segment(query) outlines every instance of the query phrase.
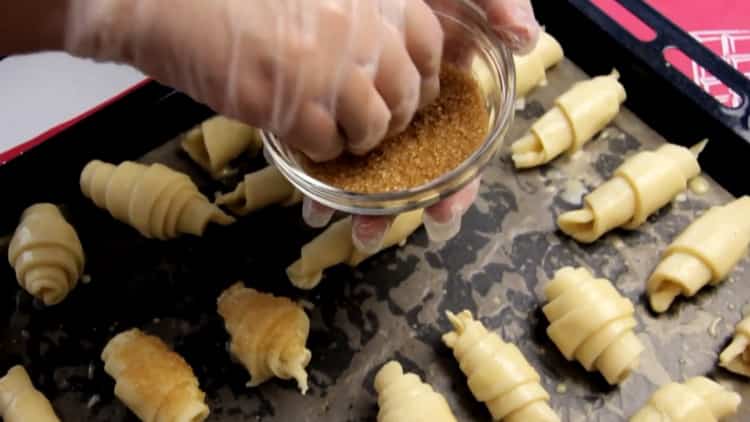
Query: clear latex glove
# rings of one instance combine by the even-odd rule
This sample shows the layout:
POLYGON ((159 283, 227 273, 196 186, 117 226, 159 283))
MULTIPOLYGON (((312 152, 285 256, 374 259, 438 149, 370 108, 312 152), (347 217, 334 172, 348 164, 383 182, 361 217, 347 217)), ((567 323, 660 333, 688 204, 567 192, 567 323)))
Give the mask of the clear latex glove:
MULTIPOLYGON (((532 50, 539 37, 540 27, 536 20, 529 0, 474 0, 485 11, 488 21, 498 37, 517 53, 526 53, 532 50)), ((452 196, 427 209, 423 218, 428 235, 431 240, 438 242, 446 241, 455 236, 460 230, 462 217, 477 198, 480 181, 477 179, 452 196)), ((390 217, 376 217, 356 216, 353 220, 353 240, 358 249, 367 252, 377 251, 382 243, 385 234, 392 221, 390 217)), ((306 198, 303 208, 303 216, 308 223, 316 227, 325 226, 330 220, 334 211, 306 198)), ((449 8, 454 0, 427 0, 430 6, 440 9, 449 8)), ((450 34, 446 34, 446 38, 450 41, 450 34)))
POLYGON ((443 35, 438 20, 423 0, 71 0, 66 29, 66 49, 73 54, 103 60, 130 63, 159 80, 185 92, 223 114, 272 131, 316 161, 333 159, 346 149, 356 154, 368 152, 388 134, 400 131, 408 125, 419 105, 431 102, 438 94, 443 35))

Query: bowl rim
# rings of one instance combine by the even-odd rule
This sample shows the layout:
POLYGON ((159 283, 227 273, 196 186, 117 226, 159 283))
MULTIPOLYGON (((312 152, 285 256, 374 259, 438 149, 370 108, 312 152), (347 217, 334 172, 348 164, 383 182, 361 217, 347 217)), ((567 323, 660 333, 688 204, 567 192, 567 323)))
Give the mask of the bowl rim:
POLYGON ((348 191, 328 184, 310 175, 301 167, 289 159, 281 149, 279 140, 273 133, 261 130, 261 136, 264 146, 264 154, 268 162, 273 165, 303 194, 324 205, 340 211, 364 215, 391 215, 429 206, 455 193, 477 177, 492 159, 503 144, 504 136, 512 123, 514 114, 515 90, 515 66, 512 52, 494 34, 486 20, 484 13, 467 0, 459 0, 454 3, 461 5, 467 13, 461 16, 472 19, 468 23, 440 10, 433 11, 442 18, 451 20, 473 34, 478 43, 485 44, 493 78, 501 83, 503 103, 481 146, 455 168, 424 184, 404 190, 375 193, 363 193, 348 191))

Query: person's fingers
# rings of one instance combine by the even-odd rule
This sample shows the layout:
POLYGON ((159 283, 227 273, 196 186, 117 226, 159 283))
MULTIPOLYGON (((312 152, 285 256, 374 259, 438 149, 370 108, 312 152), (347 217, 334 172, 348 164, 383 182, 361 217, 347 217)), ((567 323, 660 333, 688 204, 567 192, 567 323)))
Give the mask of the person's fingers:
POLYGON ((302 210, 303 219, 310 227, 317 228, 322 228, 328 225, 334 214, 334 210, 307 197, 304 196, 302 210))
POLYGON ((391 117, 391 113, 387 105, 374 86, 371 78, 361 68, 356 68, 351 72, 341 88, 336 112, 338 123, 345 134, 347 151, 357 155, 365 154, 377 146, 387 133, 391 117))
POLYGON ((390 216, 360 216, 356 215, 352 217, 352 240, 356 249, 368 255, 377 253, 382 247, 386 233, 391 226, 394 217, 390 216))
POLYGON ((480 180, 476 179, 461 190, 440 202, 426 209, 424 217, 424 224, 429 237, 432 241, 439 242, 443 242, 448 240, 455 236, 460 230, 462 217, 471 206, 476 199, 479 191, 480 180))
POLYGON ((420 97, 419 108, 423 107, 436 99, 439 94, 439 75, 442 56, 444 37, 442 28, 436 16, 427 4, 422 0, 414 0, 407 3, 405 11, 405 36, 408 51, 413 62, 421 75, 420 97))
POLYGON ((530 0, 477 0, 485 11, 490 24, 497 36, 507 45, 516 52, 522 54, 530 52, 535 45, 538 39, 540 31, 540 27, 535 17, 530 0))
POLYGON ((344 151, 344 141, 338 131, 337 125, 330 113, 325 107, 313 101, 310 101, 302 105, 290 129, 282 136, 282 140, 289 145, 298 149, 304 153, 312 160, 318 162, 334 159, 344 151))
POLYGON ((392 25, 385 23, 382 28, 383 50, 375 80, 376 87, 391 111, 391 120, 389 126, 389 135, 403 131, 411 121, 419 105, 420 87, 421 78, 405 47, 401 34, 392 25))

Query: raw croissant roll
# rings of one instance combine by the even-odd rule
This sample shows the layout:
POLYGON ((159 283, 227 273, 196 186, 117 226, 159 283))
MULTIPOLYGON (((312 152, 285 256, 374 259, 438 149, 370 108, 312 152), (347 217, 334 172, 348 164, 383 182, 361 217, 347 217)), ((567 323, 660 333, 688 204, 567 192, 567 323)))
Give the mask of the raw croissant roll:
POLYGON ((277 297, 244 287, 242 283, 238 282, 223 292, 218 300, 218 312, 224 318, 226 328, 231 337, 230 352, 250 371, 251 379, 247 384, 250 388, 257 386, 275 376, 282 379, 295 379, 303 395, 308 389, 306 368, 311 358, 311 352, 305 346, 309 332, 310 324, 308 317, 302 308, 287 298, 277 297))
POLYGON ((221 195, 216 198, 216 204, 226 206, 235 215, 244 216, 256 210, 275 204, 286 206, 294 205, 302 200, 302 194, 291 185, 275 166, 268 166, 261 170, 245 175, 244 180, 238 184, 233 192, 221 195))
POLYGON ((564 52, 557 40, 546 32, 542 32, 535 48, 529 54, 522 56, 514 56, 514 61, 516 72, 516 93, 517 97, 523 97, 529 92, 539 85, 546 81, 546 70, 560 62, 564 57, 564 52))
POLYGON ((469 388, 476 399, 485 403, 490 411, 494 421, 517 422, 559 422, 559 418, 548 405, 549 395, 540 384, 541 378, 515 345, 503 341, 497 334, 489 332, 480 321, 474 320, 470 311, 466 310, 456 315, 448 311, 447 316, 455 330, 443 335, 443 342, 453 350, 454 355, 459 362, 462 371, 467 375, 469 388))
POLYGON ((434 391, 430 385, 423 383, 417 375, 410 373, 404 373, 400 364, 392 360, 383 366, 376 375, 374 384, 378 397, 379 412, 377 418, 377 422, 457 422, 445 398, 440 394, 434 391))
POLYGON ((254 155, 262 148, 262 142, 258 130, 242 123, 222 116, 216 116, 205 121, 199 126, 188 132, 182 142, 182 149, 198 164, 215 178, 221 177, 229 172, 228 166, 231 161, 247 151, 254 155))
POLYGON ((720 365, 728 370, 738 374, 750 377, 750 316, 747 316, 740 322, 736 326, 733 340, 724 350, 719 357, 720 365))
POLYGON ((717 285, 722 282, 741 258, 746 255, 750 241, 750 196, 745 196, 723 206, 713 207, 687 227, 670 245, 664 252, 662 260, 649 279, 647 288, 651 306, 657 312, 666 311, 679 293, 692 298, 705 284, 717 285))
POLYGON ((615 289, 607 279, 596 278, 584 268, 565 267, 557 271, 553 280, 548 283, 544 290, 549 303, 542 309, 550 324, 546 332, 565 357, 569 360, 577 359, 588 371, 599 370, 609 384, 619 384, 638 366, 640 353, 645 349, 632 331, 636 324, 633 304, 615 289))
MULTIPOLYGON (((352 239, 352 221, 350 216, 333 224, 309 243, 302 247, 300 258, 287 268, 287 274, 293 285, 301 289, 311 289, 318 285, 322 278, 323 270, 344 262, 353 268, 372 255, 365 254, 355 248, 352 239)), ((422 209, 400 214, 395 220, 385 236, 381 251, 396 245, 403 245, 408 237, 422 225, 422 209)))
POLYGON ((678 194, 686 189, 688 181, 700 173, 697 157, 690 149, 670 144, 666 144, 653 151, 644 151, 636 154, 625 161, 614 173, 612 178, 584 197, 582 209, 567 212, 559 216, 558 223, 561 230, 580 242, 591 243, 612 229, 619 227, 634 229, 643 224, 650 215, 674 199, 678 194))
POLYGON ((128 161, 117 166, 95 160, 85 166, 80 181, 82 191, 85 196, 92 199, 97 206, 107 209, 113 217, 134 227, 145 237, 163 239, 173 238, 182 232, 201 236, 209 222, 225 225, 231 224, 234 220, 208 201, 198 190, 188 176, 160 164, 145 165, 128 161))
POLYGON ((77 284, 85 263, 84 254, 81 243, 74 228, 66 221, 56 206, 48 203, 40 203, 27 208, 22 215, 20 223, 15 232, 10 244, 8 255, 9 263, 14 267, 19 284, 32 295, 40 299, 47 305, 59 304, 77 284))
POLYGON ((512 157, 516 168, 526 168, 538 166, 549 162, 564 152, 574 152, 578 150, 611 122, 619 112, 620 104, 626 100, 625 88, 618 82, 619 74, 614 70, 609 76, 599 76, 589 80, 576 83, 573 87, 557 99, 553 108, 532 125, 529 133, 511 145, 512 157))
POLYGON ((159 338, 145 334, 136 328, 121 333, 110 340, 103 351, 101 357, 105 364, 105 371, 116 380, 115 394, 142 422, 201 422, 209 416, 209 410, 204 401, 206 395, 200 390, 198 381, 191 368, 180 355, 174 352, 159 338))
POLYGON ((35 389, 25 369, 20 366, 15 366, 9 370, 7 374, 0 379, 0 418, 5 422, 60 422, 47 398, 39 391, 35 389))
POLYGON ((716 422, 735 413, 741 401, 740 395, 726 389, 717 383, 705 377, 695 377, 688 380, 683 384, 670 383, 659 388, 652 396, 647 405, 631 418, 629 422, 716 422))

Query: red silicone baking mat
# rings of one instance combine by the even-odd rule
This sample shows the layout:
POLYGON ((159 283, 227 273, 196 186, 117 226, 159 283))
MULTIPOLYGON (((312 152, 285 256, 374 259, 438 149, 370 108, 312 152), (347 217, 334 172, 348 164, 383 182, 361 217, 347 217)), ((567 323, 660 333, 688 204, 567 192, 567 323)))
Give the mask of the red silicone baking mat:
MULTIPOLYGON (((735 68, 750 78, 750 0, 646 0, 646 2, 675 23, 735 68)), ((740 98, 698 64, 676 49, 669 49, 665 51, 665 58, 675 67, 723 104, 730 107, 740 106, 740 98)), ((592 0, 592 2, 606 12, 637 37, 645 42, 651 40, 655 35, 654 31, 641 22, 615 0, 592 0)))

